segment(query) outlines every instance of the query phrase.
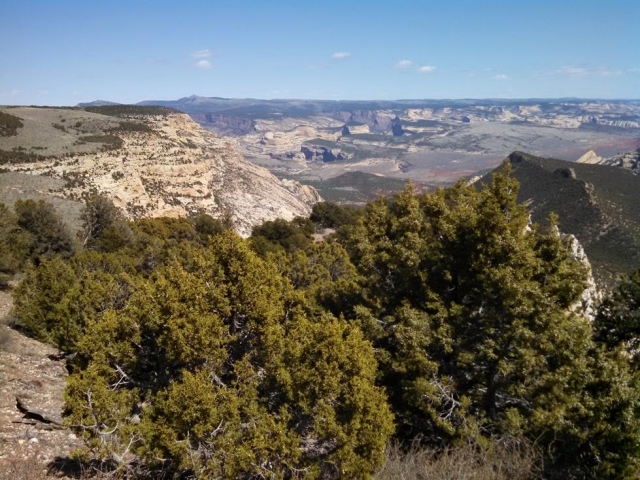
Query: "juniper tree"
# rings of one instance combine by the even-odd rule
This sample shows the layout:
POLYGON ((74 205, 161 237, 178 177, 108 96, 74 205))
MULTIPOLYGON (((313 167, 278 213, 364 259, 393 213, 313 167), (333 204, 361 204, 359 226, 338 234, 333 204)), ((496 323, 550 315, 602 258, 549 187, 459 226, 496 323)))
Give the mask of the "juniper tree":
POLYGON ((355 326, 326 314, 309 315, 304 307, 304 296, 279 275, 274 265, 257 257, 239 237, 227 232, 212 238, 208 249, 188 244, 174 250, 171 260, 156 269, 148 279, 141 280, 124 306, 116 306, 88 321, 85 335, 81 337, 65 396, 67 423, 86 439, 96 455, 127 465, 145 466, 148 472, 180 472, 202 478, 366 478, 383 460, 385 444, 393 429, 392 418, 382 391, 374 385, 376 364, 372 348, 355 326))
POLYGON ((97 251, 112 252, 117 250, 129 244, 132 239, 132 232, 130 228, 126 223, 124 216, 109 198, 99 195, 93 195, 85 200, 85 205, 81 211, 82 229, 79 233, 83 248, 97 251))
POLYGON ((42 200, 37 201, 29 199, 16 201, 14 207, 19 227, 31 234, 31 239, 29 256, 37 263, 43 259, 50 258, 55 255, 70 256, 74 250, 74 244, 71 234, 59 215, 55 211, 53 205, 42 200))
POLYGON ((441 445, 463 440, 522 435, 542 442, 548 457, 546 467, 559 475, 615 476, 632 471, 638 460, 638 397, 634 379, 623 362, 602 352, 593 342, 591 324, 572 308, 585 287, 585 267, 572 258, 568 247, 553 225, 545 232, 530 224, 526 207, 516 202, 518 183, 509 176, 508 166, 504 174, 494 174, 490 183, 479 189, 462 182, 432 194, 414 195, 410 186, 390 201, 385 198, 368 205, 363 218, 350 232, 345 243, 362 278, 363 299, 352 317, 375 345, 380 365, 379 383, 387 388, 397 418, 399 435, 441 445))
POLYGON ((23 268, 30 249, 31 239, 29 234, 18 226, 17 218, 15 214, 8 209, 4 204, 0 203, 0 289, 13 277, 13 275, 23 268))

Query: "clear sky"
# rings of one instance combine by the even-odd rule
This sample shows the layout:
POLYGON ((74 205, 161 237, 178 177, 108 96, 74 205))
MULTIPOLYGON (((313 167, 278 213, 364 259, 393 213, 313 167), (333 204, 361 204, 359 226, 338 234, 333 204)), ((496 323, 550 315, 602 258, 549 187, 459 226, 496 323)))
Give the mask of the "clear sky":
POLYGON ((0 0, 0 104, 72 105, 98 99, 127 103, 153 99, 171 100, 190 95, 230 97, 329 99, 360 99, 534 97, 640 98, 640 0, 488 0, 482 1, 334 0, 174 1, 152 0, 0 0))

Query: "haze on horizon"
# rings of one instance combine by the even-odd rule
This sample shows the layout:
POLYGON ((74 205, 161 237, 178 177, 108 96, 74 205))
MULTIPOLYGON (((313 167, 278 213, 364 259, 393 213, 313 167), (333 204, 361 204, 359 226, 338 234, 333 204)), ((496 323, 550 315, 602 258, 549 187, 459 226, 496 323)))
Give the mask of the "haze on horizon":
POLYGON ((512 2, 504 0, 470 1, 329 1, 319 2, 285 0, 224 2, 143 0, 87 1, 5 0, 0 3, 0 17, 4 20, 0 35, 0 105, 71 105, 98 99, 127 103, 156 99, 175 99, 191 95, 227 97, 374 100, 418 98, 553 98, 566 97, 615 99, 640 98, 640 56, 637 52, 637 27, 640 23, 640 4, 637 0, 512 2))

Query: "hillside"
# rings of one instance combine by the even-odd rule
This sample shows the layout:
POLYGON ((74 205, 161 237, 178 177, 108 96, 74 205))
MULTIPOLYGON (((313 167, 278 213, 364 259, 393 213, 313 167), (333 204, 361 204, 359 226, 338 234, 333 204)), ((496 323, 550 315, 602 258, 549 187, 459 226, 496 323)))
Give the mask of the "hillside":
MULTIPOLYGON (((324 180, 308 180, 307 183, 315 188, 325 200, 340 203, 356 205, 363 205, 373 200, 382 195, 391 195, 403 189, 408 181, 399 179, 370 174, 358 171, 348 172, 338 176, 324 180)), ((417 191, 425 191, 433 187, 418 182, 416 185, 417 191)))
POLYGON ((315 190, 290 180, 279 180, 265 169, 245 161, 232 142, 205 130, 184 114, 168 108, 118 105, 106 105, 81 108, 48 108, 18 107, 2 109, 6 124, 13 127, 0 137, 0 187, 0 200, 9 203, 32 192, 24 184, 33 183, 24 173, 58 180, 53 182, 43 180, 36 194, 74 201, 94 191, 108 196, 131 218, 146 216, 184 216, 201 209, 217 218, 231 214, 236 228, 241 234, 248 235, 253 225, 280 217, 288 219, 310 213, 310 206, 320 198, 315 190))
POLYGON ((640 267, 640 219, 637 214, 640 208, 640 179, 629 170, 609 166, 569 162, 561 160, 538 157, 515 151, 507 158, 513 167, 514 176, 520 181, 519 201, 528 203, 534 222, 545 223, 551 211, 559 215, 559 227, 562 232, 574 234, 584 247, 593 267, 596 280, 602 284, 609 284, 619 273, 627 273, 640 267))

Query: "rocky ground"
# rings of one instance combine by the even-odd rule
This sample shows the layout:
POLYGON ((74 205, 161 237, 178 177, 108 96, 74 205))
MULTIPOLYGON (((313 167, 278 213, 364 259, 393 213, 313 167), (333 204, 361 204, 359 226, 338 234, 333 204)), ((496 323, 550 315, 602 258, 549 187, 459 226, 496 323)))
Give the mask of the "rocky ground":
POLYGON ((73 451, 82 445, 72 432, 53 423, 47 423, 34 418, 38 415, 26 415, 17 409, 16 398, 29 410, 41 414, 45 419, 55 422, 59 421, 63 405, 63 395, 65 380, 67 373, 63 361, 54 359, 57 352, 54 348, 26 337, 8 326, 11 320, 8 314, 11 306, 11 298, 9 293, 0 291, 0 480, 29 480, 50 477, 65 477, 60 471, 60 467, 73 451))

